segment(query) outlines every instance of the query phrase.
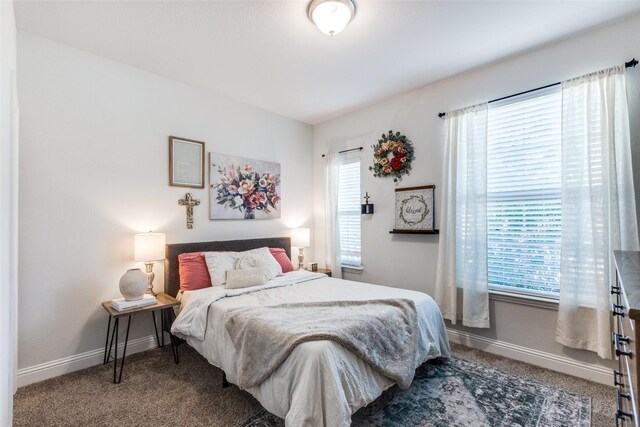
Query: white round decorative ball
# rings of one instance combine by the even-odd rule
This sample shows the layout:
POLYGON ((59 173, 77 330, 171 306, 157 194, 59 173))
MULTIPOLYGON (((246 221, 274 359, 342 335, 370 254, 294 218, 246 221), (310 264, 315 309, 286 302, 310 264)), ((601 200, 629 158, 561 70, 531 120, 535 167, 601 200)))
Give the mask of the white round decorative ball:
POLYGON ((148 286, 148 280, 147 275, 138 268, 134 269, 130 269, 120 278, 119 287, 121 293, 127 302, 141 299, 145 293, 148 286))

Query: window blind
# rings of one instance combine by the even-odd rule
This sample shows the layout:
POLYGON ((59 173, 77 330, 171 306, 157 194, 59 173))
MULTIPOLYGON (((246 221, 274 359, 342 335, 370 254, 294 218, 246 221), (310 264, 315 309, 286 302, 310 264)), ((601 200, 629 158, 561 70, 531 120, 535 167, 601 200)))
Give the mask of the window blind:
POLYGON ((359 157, 354 159, 344 159, 340 165, 339 172, 338 205, 338 222, 340 241, 341 262, 343 266, 361 267, 361 233, 360 190, 361 173, 360 172, 361 167, 359 157))
POLYGON ((562 99, 559 85, 490 104, 488 119, 487 152, 487 213, 488 279, 490 289, 558 297, 559 291, 561 228, 561 142, 562 99))

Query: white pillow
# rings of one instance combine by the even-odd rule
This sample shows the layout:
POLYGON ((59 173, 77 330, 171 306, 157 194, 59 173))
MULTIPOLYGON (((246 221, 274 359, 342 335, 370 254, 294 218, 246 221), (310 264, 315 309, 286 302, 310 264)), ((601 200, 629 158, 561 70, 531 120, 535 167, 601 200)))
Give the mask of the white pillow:
POLYGON ((267 264, 263 257, 257 254, 243 254, 239 259, 236 264, 236 270, 261 269, 267 269, 267 264))
POLYGON ((243 288, 261 285, 266 282, 266 272, 264 268, 254 268, 252 269, 232 270, 226 271, 226 283, 225 288, 230 289, 243 288))
POLYGON ((249 268, 258 268, 256 267, 264 268, 266 272, 266 280, 270 280, 283 274, 281 265, 275 259, 267 247, 264 247, 243 252, 238 260, 239 261, 247 257, 245 261, 239 266, 239 262, 236 263, 236 268, 240 269, 249 268), (263 265, 259 265, 259 263, 255 258, 257 257, 263 261, 263 265))
POLYGON ((203 254, 211 279, 212 286, 221 286, 225 284, 226 280, 226 272, 229 270, 234 270, 237 262, 241 256, 242 252, 204 252, 203 254))

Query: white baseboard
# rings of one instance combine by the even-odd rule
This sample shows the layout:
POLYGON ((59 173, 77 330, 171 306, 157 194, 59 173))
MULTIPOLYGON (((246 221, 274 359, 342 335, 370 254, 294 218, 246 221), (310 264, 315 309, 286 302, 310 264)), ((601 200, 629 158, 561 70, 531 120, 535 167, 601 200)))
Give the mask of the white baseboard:
MULTIPOLYGON (((609 368, 578 361, 571 358, 541 351, 448 328, 449 341, 495 354, 571 375, 608 385, 612 383, 612 372, 609 368)), ((20 387, 103 363, 104 347, 79 354, 25 368, 19 369, 17 373, 17 386, 20 387)), ((127 348, 128 355, 148 350, 156 347, 155 336, 151 335, 129 341, 127 348)), ((122 355, 123 344, 118 345, 118 352, 122 355)))
POLYGON ((541 351, 517 345, 502 341, 456 330, 447 328, 450 341, 456 343, 520 361, 552 370, 608 385, 612 385, 612 370, 606 367, 578 361, 571 358, 541 351))
MULTIPOLYGON (((17 383, 18 387, 41 381, 75 371, 83 369, 103 363, 104 352, 104 348, 100 348, 82 353, 51 361, 25 368, 18 369, 17 374, 17 383)), ((136 353, 148 350, 156 347, 155 335, 151 335, 129 341, 127 347, 127 356, 136 353)), ((121 356, 123 351, 124 343, 118 344, 118 355, 121 356)))

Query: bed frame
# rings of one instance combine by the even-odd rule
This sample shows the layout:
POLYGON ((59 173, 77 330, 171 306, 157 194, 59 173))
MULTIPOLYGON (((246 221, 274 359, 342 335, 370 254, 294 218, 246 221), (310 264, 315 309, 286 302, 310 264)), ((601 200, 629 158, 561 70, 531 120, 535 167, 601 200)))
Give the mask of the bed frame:
POLYGON ((164 284, 164 292, 174 297, 179 293, 179 280, 178 255, 191 252, 224 251, 244 251, 261 247, 280 248, 284 248, 288 256, 291 260, 291 239, 288 237, 278 237, 274 238, 265 238, 241 240, 218 241, 189 243, 169 244, 166 245, 164 284))

